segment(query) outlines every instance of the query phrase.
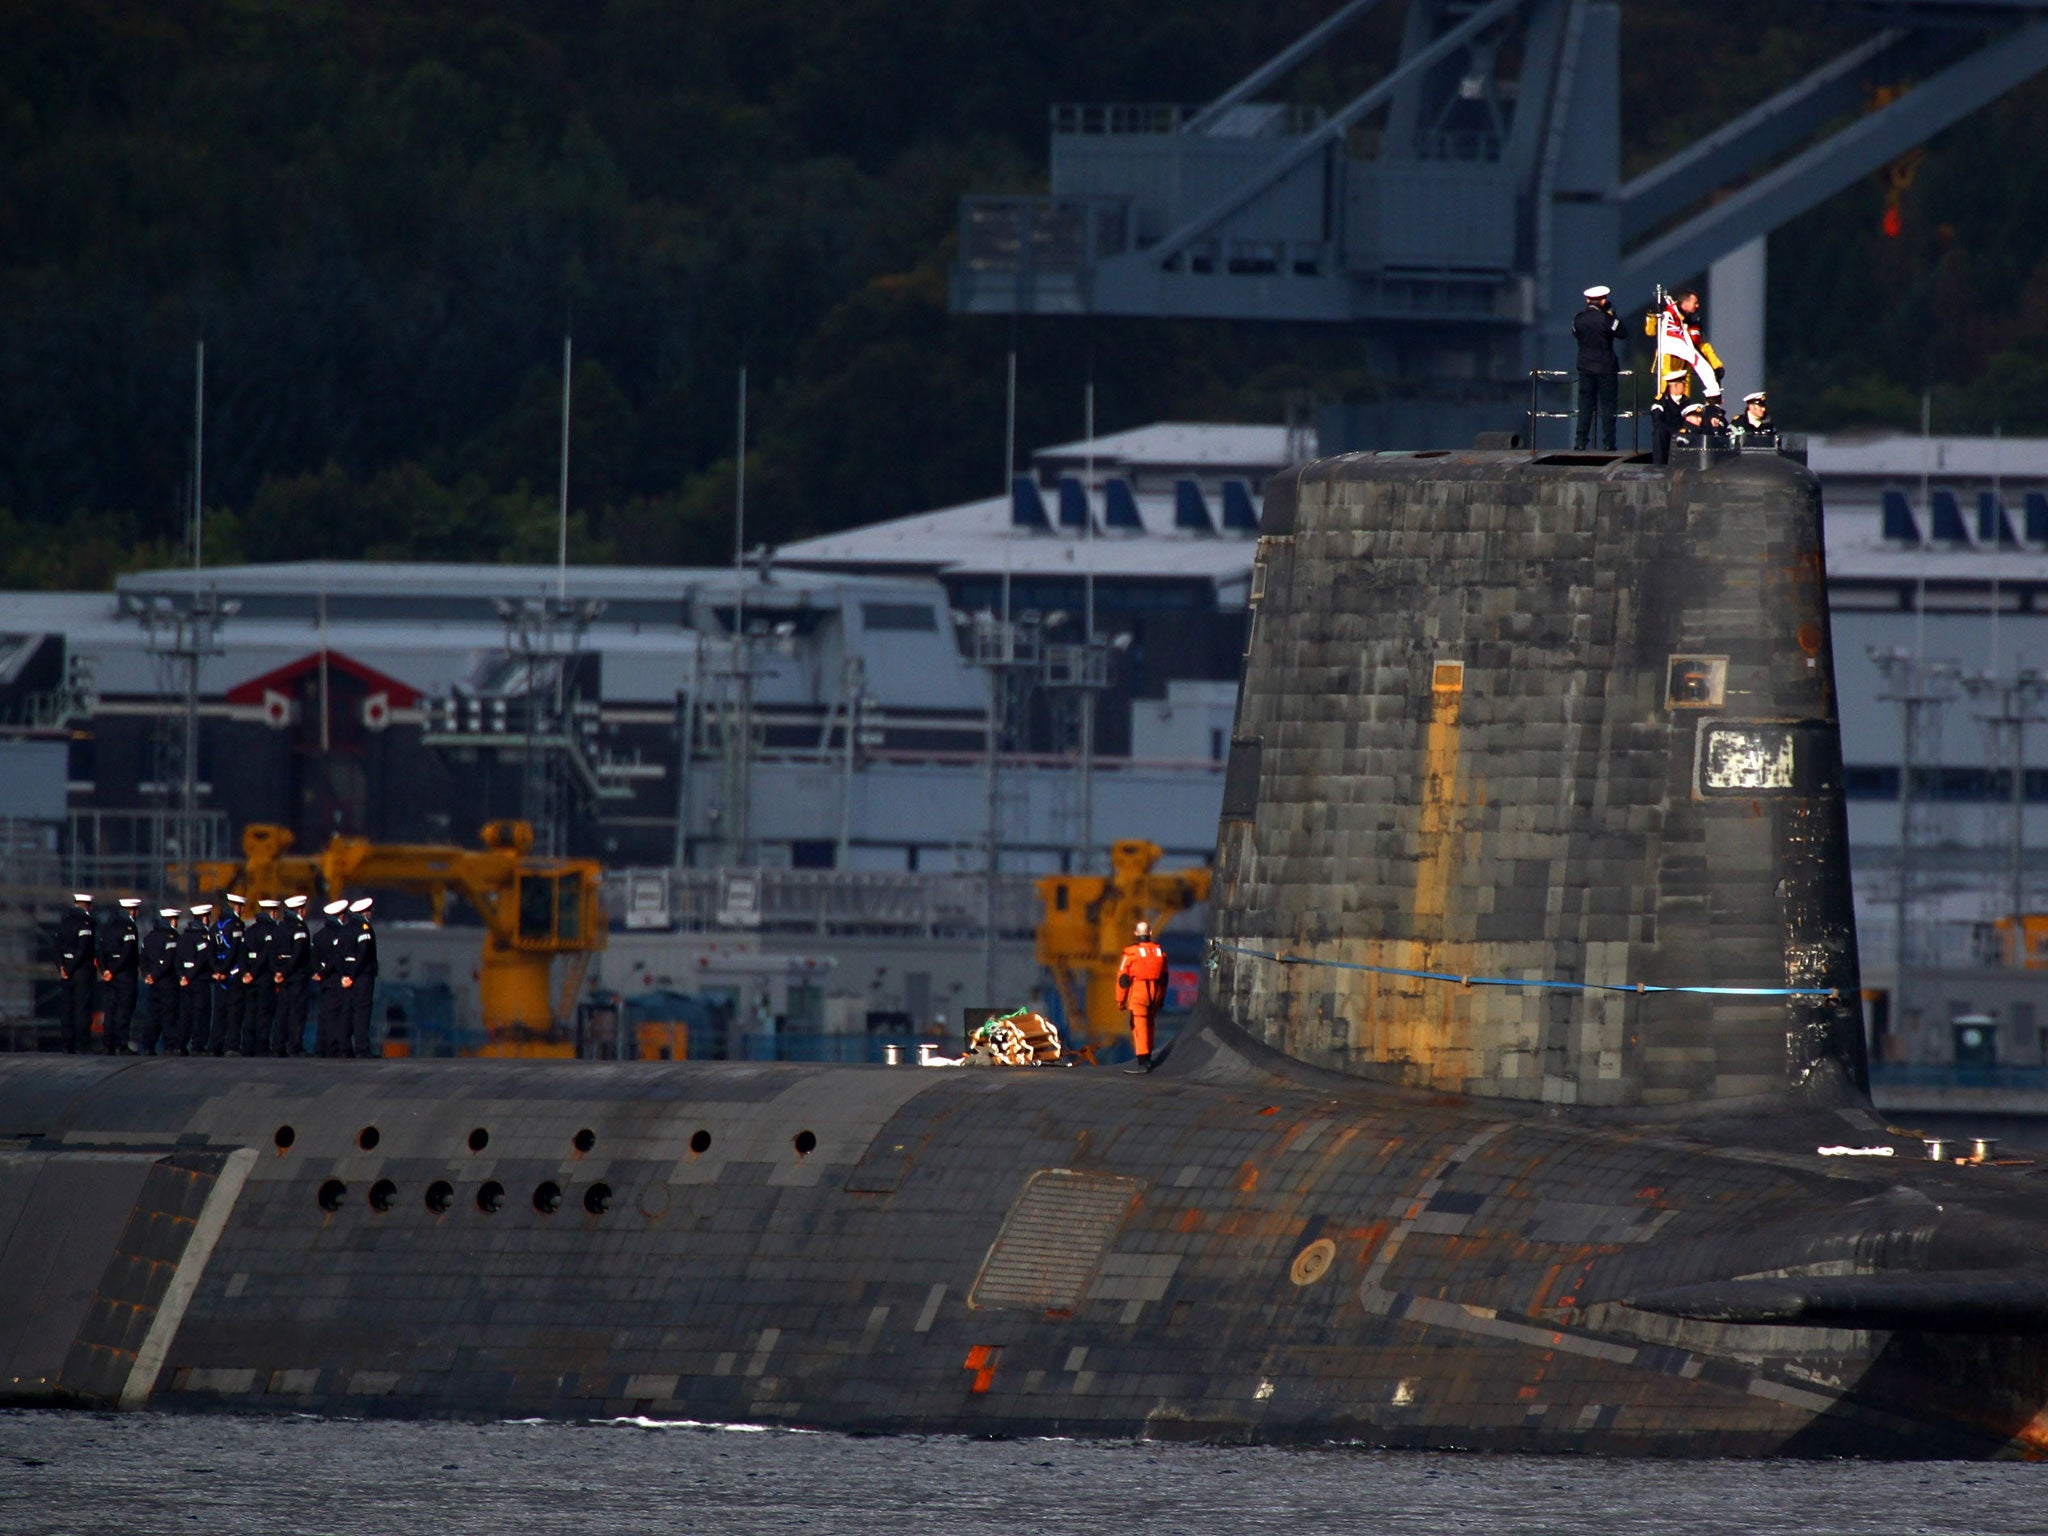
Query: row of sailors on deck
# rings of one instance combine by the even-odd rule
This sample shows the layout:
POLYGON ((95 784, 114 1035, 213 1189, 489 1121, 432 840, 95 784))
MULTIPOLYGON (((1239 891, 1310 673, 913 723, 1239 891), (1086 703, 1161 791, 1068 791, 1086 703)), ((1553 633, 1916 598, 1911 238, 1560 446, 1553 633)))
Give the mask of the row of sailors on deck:
POLYGON ((61 1044, 68 1054, 92 1050, 94 1023, 100 1026, 100 1048, 109 1054, 285 1056, 306 1054, 304 1036, 314 986, 318 986, 315 1054, 340 1057, 372 1056, 372 1001, 378 969, 376 936, 370 921, 373 898, 331 900, 322 910, 327 922, 316 934, 305 925, 306 896, 259 900, 255 919, 243 922, 244 896, 229 893, 217 914, 214 903, 159 908, 155 924, 144 934, 137 925, 141 898, 123 897, 104 925, 94 922, 92 894, 80 892, 53 934, 53 952, 62 989, 61 1044))

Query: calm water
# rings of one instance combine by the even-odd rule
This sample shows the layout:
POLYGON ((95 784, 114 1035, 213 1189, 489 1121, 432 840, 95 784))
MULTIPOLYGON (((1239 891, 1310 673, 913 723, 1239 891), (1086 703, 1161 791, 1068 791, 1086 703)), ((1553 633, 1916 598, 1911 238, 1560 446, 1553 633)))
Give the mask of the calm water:
POLYGON ((682 1426, 507 1424, 481 1426, 340 1421, 0 1413, 0 1531, 12 1536, 130 1533, 420 1533, 424 1536, 606 1536, 610 1533, 1061 1533, 1120 1536, 1136 1533, 1580 1533, 2004 1533, 2048 1530, 2048 1466, 1666 1463, 1029 1441, 897 1440, 682 1426))

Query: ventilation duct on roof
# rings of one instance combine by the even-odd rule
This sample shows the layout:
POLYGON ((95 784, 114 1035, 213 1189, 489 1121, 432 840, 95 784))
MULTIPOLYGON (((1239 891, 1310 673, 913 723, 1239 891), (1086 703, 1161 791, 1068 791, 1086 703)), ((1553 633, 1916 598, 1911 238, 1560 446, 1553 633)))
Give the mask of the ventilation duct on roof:
POLYGON ((1139 515, 1131 482, 1125 477, 1114 477, 1105 482, 1105 527, 1145 533, 1145 526, 1139 515))
POLYGON ((1953 490, 1936 488, 1931 494, 1932 538, 1937 541, 1966 545, 1971 542, 1953 490))
POLYGON ((1030 475, 1017 474, 1012 476, 1011 499, 1011 519, 1013 527, 1030 529, 1036 531, 1050 531, 1050 525, 1045 507, 1037 485, 1030 475))
POLYGON ((1072 476, 1061 476, 1058 481, 1058 517, 1061 528, 1086 529, 1089 519, 1089 500, 1087 490, 1079 478, 1072 476))
POLYGON ((1905 492, 1897 489, 1888 489, 1882 495, 1882 535, 1885 539, 1917 545, 1921 542, 1920 530, 1905 492))
POLYGON ((1189 477, 1175 480, 1175 528, 1205 534, 1212 534, 1216 531, 1205 500, 1197 482, 1189 477))
POLYGON ((2019 547, 2000 499, 1995 493, 1987 490, 1979 493, 1978 504, 1978 539, 1980 543, 2006 549, 2019 547))
POLYGON ((1253 502, 1248 482, 1238 479, 1229 479, 1223 483, 1223 525, 1226 530, 1256 533, 1259 522, 1258 511, 1253 502))

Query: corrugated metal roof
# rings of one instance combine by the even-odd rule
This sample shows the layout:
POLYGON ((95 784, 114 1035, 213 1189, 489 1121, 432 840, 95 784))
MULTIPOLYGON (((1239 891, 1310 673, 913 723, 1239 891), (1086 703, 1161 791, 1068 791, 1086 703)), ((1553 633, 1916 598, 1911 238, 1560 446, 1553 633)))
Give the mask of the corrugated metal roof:
POLYGON ((1229 468, 1262 469, 1272 473, 1294 462, 1289 450, 1290 430, 1282 425, 1159 422, 1121 432, 1047 446, 1034 452, 1035 460, 1082 460, 1092 453, 1099 467, 1119 464, 1157 468, 1185 468, 1195 471, 1229 468))
POLYGON ((1173 495, 1139 495, 1135 499, 1145 533, 1102 531, 1086 537, 1081 530, 1030 531, 1012 526, 1010 498, 991 498, 795 542, 778 551, 778 560, 815 569, 849 568, 866 571, 888 568, 948 575, 1080 575, 1090 570, 1100 579, 1204 578, 1222 585, 1247 581, 1255 546, 1254 537, 1241 533, 1203 534, 1175 527, 1173 495))
POLYGON ((1853 434, 1810 435, 1807 440, 1808 466, 1825 481, 1847 477, 1874 477, 1913 482, 1924 472, 1937 479, 1944 476, 2048 478, 2048 438, 2031 437, 1947 436, 1923 438, 1913 433, 1853 434))

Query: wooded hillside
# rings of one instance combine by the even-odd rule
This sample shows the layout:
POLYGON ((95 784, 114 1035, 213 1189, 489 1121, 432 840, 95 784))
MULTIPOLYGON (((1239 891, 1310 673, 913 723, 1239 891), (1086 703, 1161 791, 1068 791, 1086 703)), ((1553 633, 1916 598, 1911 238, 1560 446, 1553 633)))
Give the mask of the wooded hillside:
MULTIPOLYGON (((0 585, 94 586, 176 548, 189 499, 193 342, 208 344, 208 560, 376 556, 504 560, 552 557, 562 333, 576 335, 573 499, 577 555, 653 562, 728 559, 735 375, 744 360, 753 380, 750 523, 769 543, 995 490, 1001 485, 1003 356, 1014 339, 1021 352, 1021 445, 1080 435, 1082 382, 1093 366, 1104 431, 1161 417, 1277 420, 1290 387, 1340 396, 1374 389, 1342 334, 1226 324, 962 319, 946 314, 944 277, 961 193, 1042 186, 1049 103, 1201 99, 1329 12, 1331 0, 831 0, 218 0, 11 0, 0 7, 0 585)), ((1937 388, 1936 427, 2048 431, 2048 89, 2036 83, 1935 143, 1902 198, 1900 235, 1881 232, 1885 188, 1873 178, 1773 240, 1771 353, 1779 419, 1805 426, 1917 421, 1919 388, 1937 388)), ((1833 51, 1839 39, 1773 25, 1783 8, 1750 3, 1685 10, 1634 0, 1624 10, 1629 155, 1647 164, 1833 51)), ((1390 5, 1293 82, 1293 97, 1336 105, 1386 67, 1401 9, 1390 5)))

